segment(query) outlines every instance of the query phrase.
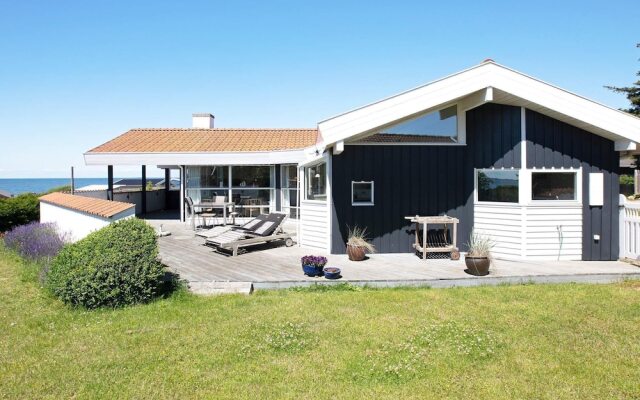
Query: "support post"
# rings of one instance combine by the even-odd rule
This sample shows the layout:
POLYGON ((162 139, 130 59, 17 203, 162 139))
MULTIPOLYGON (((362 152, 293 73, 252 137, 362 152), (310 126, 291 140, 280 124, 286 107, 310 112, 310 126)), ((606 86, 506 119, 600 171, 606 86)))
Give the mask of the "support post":
POLYGON ((108 179, 107 186, 108 184, 107 193, 107 200, 112 200, 114 199, 113 194, 113 167, 112 165, 108 165, 108 174, 107 181, 108 179))
POLYGON ((74 172, 74 168, 75 167, 71 166, 71 193, 72 195, 75 194, 75 183, 74 172))
POLYGON ((170 169, 166 167, 165 172, 165 184, 164 191, 165 197, 164 208, 166 211, 169 207, 169 201, 170 181, 170 169))
POLYGON ((146 165, 142 165, 141 175, 142 175, 141 183, 142 185, 142 191, 141 195, 142 199, 141 208, 141 214, 144 215, 146 214, 147 206, 147 194, 146 187, 147 183, 146 174, 146 165))

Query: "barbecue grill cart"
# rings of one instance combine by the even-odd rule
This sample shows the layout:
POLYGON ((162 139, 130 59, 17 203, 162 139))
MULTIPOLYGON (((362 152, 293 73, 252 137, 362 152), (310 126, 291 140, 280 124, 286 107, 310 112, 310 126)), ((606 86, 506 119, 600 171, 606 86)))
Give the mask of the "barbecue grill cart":
POLYGON ((447 215, 441 216, 417 216, 404 217, 415 224, 415 242, 413 245, 416 251, 422 253, 422 258, 426 259, 428 253, 450 253, 451 260, 458 260, 460 256, 456 239, 458 219, 447 215), (432 228, 440 228, 429 231, 430 224, 432 228))

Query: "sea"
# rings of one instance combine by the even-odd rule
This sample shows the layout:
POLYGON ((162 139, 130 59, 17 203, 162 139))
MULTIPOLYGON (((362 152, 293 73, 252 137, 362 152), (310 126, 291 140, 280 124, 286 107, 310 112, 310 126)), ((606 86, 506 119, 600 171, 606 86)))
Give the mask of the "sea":
MULTIPOLYGON (((15 196, 16 195, 24 193, 42 193, 54 188, 71 184, 70 178, 31 178, 29 179, 0 179, 0 191, 6 191, 15 196)), ((98 184, 107 184, 107 178, 75 178, 75 187, 78 188, 89 185, 98 184)))

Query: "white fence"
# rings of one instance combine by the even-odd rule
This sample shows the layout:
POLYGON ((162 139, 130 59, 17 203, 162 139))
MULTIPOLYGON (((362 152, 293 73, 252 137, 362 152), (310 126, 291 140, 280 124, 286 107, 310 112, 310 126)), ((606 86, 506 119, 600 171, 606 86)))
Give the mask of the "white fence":
POLYGON ((640 201, 625 201, 624 205, 621 209, 620 224, 620 258, 640 259, 640 201))

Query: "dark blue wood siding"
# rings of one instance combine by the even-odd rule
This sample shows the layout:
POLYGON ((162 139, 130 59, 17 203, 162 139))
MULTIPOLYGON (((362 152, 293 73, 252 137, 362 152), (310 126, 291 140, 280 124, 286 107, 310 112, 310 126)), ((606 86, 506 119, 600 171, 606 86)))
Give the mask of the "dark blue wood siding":
POLYGON ((619 217, 618 203, 619 185, 619 155, 614 149, 614 142, 533 111, 527 109, 526 120, 527 150, 527 168, 555 167, 576 168, 583 167, 582 186, 583 216, 583 244, 582 248, 583 260, 614 260, 618 259, 619 233, 618 229, 619 217), (601 208, 588 206, 589 172, 600 172, 604 174, 605 194, 604 204, 601 208), (600 235, 600 241, 593 241, 594 234, 600 235))
POLYGON ((459 217, 458 242, 463 249, 473 225, 473 210, 474 168, 503 167, 520 168, 521 108, 495 104, 487 104, 467 112, 467 146, 423 146, 363 145, 347 146, 342 154, 333 157, 332 178, 333 213, 332 230, 332 253, 344 253, 348 227, 358 226, 366 227, 373 243, 381 253, 412 252, 413 228, 403 217, 411 215, 433 215, 446 214, 459 217), (351 181, 375 181, 375 206, 355 207, 351 205, 351 181))

